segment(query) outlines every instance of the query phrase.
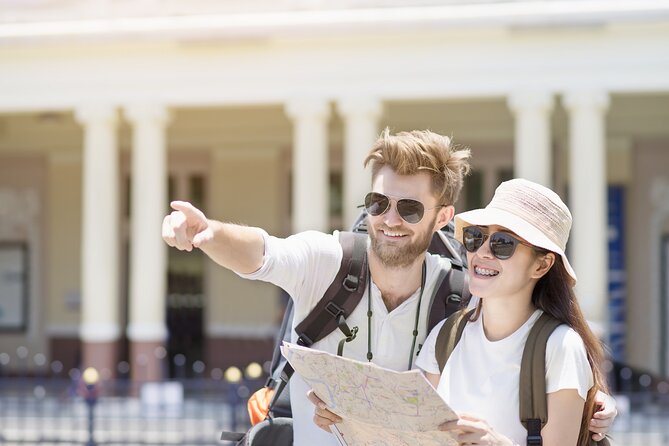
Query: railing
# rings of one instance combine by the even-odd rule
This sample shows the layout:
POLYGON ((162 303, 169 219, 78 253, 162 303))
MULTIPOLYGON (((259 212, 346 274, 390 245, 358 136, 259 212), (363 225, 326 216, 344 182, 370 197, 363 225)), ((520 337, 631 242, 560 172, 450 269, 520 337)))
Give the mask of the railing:
POLYGON ((135 444, 150 445, 218 445, 221 430, 244 431, 249 427, 246 401, 249 395, 265 383, 261 377, 249 378, 236 369, 230 369, 225 373, 215 368, 209 376, 179 380, 149 383, 139 383, 124 379, 91 382, 87 383, 82 373, 75 368, 65 375, 0 376, 0 444, 131 445, 135 444))
MULTIPOLYGON (((57 365, 50 368, 50 373, 31 371, 21 376, 8 376, 0 371, 0 444, 30 445, 34 444, 103 445, 213 445, 222 444, 219 433, 224 430, 244 431, 249 427, 246 406, 248 395, 264 383, 264 377, 251 377, 237 369, 232 368, 226 371, 215 369, 205 375, 203 371, 198 377, 157 383, 139 383, 124 379, 94 381, 88 382, 78 369, 56 373, 57 365)), ((611 432, 615 444, 629 446, 669 446, 669 382, 626 367, 611 367, 611 378, 620 412, 611 432)))

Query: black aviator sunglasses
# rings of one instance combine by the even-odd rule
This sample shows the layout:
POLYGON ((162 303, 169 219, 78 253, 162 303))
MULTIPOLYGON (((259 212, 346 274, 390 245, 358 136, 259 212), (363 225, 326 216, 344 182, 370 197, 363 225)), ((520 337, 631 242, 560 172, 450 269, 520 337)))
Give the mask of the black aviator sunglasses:
POLYGON ((406 198, 398 199, 392 198, 383 194, 375 192, 370 192, 365 197, 364 206, 368 214, 374 216, 379 216, 384 214, 391 208, 391 201, 396 201, 396 209, 401 218, 410 224, 416 224, 420 222, 424 215, 425 211, 441 207, 445 207, 447 205, 440 205, 427 209, 420 201, 406 198))
POLYGON ((518 244, 523 244, 539 251, 542 250, 527 242, 518 239, 508 233, 499 231, 491 234, 486 233, 480 226, 468 226, 463 228, 463 245, 468 252, 473 253, 479 249, 488 238, 491 253, 497 258, 501 260, 509 259, 513 255, 518 244))

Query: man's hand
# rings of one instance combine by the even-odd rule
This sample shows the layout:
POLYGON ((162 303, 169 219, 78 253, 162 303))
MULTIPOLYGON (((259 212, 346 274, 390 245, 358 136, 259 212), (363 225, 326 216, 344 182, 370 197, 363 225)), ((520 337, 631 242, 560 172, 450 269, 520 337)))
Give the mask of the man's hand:
POLYGON ((595 396, 595 406, 600 408, 594 414, 589 425, 589 430, 593 432, 592 439, 596 441, 602 440, 607 433, 608 433, 617 414, 616 404, 614 399, 610 396, 600 391, 598 391, 595 396))
POLYGON ((213 239, 213 232, 206 217, 203 212, 196 208, 191 203, 180 201, 173 201, 170 205, 175 210, 164 218, 162 228, 162 237, 169 246, 174 247, 180 250, 191 251, 194 247, 198 248, 203 244, 213 239))
POLYGON ((513 446, 513 442, 507 437, 496 432, 486 421, 472 415, 461 414, 458 420, 447 422, 440 426, 440 430, 445 431, 451 431, 455 434, 457 433, 456 439, 459 445, 500 446, 513 446))
POLYGON ((313 390, 309 390, 307 393, 308 400, 315 405, 315 408, 313 420, 315 424, 326 432, 331 433, 330 425, 342 422, 341 417, 328 410, 324 402, 316 396, 313 390))

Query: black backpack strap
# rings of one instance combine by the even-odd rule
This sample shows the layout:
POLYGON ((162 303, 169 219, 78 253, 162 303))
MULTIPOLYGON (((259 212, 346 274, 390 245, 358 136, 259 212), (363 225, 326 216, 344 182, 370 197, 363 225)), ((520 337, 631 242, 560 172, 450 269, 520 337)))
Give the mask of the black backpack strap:
POLYGON ((280 347, 283 341, 290 341, 291 339, 292 324, 294 311, 293 299, 289 298, 286 304, 282 321, 274 347, 270 369, 270 375, 273 376, 279 367, 281 363, 287 361, 283 358, 280 347))
MULTIPOLYGON (((289 299, 286 306, 278 337, 274 347, 269 376, 264 386, 275 390, 269 405, 269 414, 270 418, 276 416, 277 404, 287 383, 294 371, 288 362, 281 354, 280 347, 283 341, 290 341, 291 337, 291 332, 294 310, 293 300, 289 299)), ((285 412, 290 409, 289 406, 281 409, 285 412)), ((289 415, 284 412, 279 415, 289 415)))
POLYGON ((443 269, 438 279, 439 285, 437 286, 431 299, 430 310, 427 329, 428 333, 441 321, 461 309, 466 307, 471 297, 471 294, 468 287, 468 275, 466 269, 460 260, 456 259, 449 259, 451 268, 443 269))
POLYGON ((528 432, 527 441, 528 446, 542 446, 541 430, 548 420, 546 393, 546 385, 545 358, 547 341, 551 334, 562 322, 544 312, 535 323, 531 329, 524 347, 520 371, 519 394, 519 414, 521 422, 526 428, 528 432))
POLYGON ((438 333, 435 345, 435 356, 438 364, 440 372, 443 371, 445 365, 460 339, 467 323, 476 309, 461 309, 447 318, 438 333))
MULTIPOLYGON (((308 347, 320 340, 339 327, 343 331, 349 328, 344 322, 360 301, 365 290, 367 275, 367 235, 348 232, 340 232, 339 237, 343 252, 340 268, 335 278, 317 305, 301 323, 294 329, 298 335, 298 344, 308 347)), ((270 414, 273 415, 274 409, 283 391, 294 372, 292 366, 281 356, 278 342, 275 348, 271 367, 272 373, 265 386, 275 389, 269 405, 270 414)), ((284 314, 280 333, 284 334, 282 340, 290 340, 293 312, 291 299, 284 314)))
POLYGON ((343 251, 343 257, 339 272, 328 289, 315 307, 295 329, 298 336, 298 344, 309 347, 337 329, 344 320, 350 315, 360 302, 365 291, 367 276, 367 258, 366 251, 368 235, 349 232, 340 232, 339 236, 343 251))

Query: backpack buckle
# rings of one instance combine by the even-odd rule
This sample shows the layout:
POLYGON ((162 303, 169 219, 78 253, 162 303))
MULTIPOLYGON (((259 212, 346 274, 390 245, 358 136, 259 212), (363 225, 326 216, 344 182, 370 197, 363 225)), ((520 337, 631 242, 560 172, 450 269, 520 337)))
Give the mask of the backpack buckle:
POLYGON ((527 446, 542 446, 542 439, 541 435, 528 435, 527 438, 527 446))
POLYGON ((344 314, 344 310, 335 303, 334 302, 330 302, 325 307, 326 311, 330 314, 331 314, 336 320, 339 316, 344 314))
POLYGON ((542 424, 540 419, 536 418, 531 418, 526 420, 526 427, 528 432, 527 439, 527 446, 542 446, 541 428, 542 424))
POLYGON ((359 281, 358 282, 358 277, 353 275, 349 274, 344 280, 342 285, 345 290, 349 292, 353 292, 357 290, 359 281))
POLYGON ((297 344, 302 346, 309 347, 315 343, 305 334, 299 334, 297 340, 297 344))
POLYGON ((446 301, 449 303, 459 304, 458 305, 462 302, 462 298, 460 295, 453 293, 452 293, 447 296, 446 301))

